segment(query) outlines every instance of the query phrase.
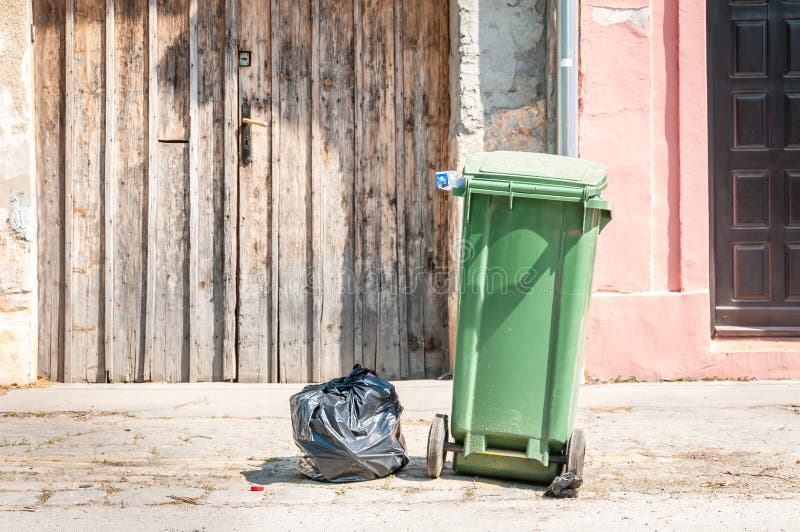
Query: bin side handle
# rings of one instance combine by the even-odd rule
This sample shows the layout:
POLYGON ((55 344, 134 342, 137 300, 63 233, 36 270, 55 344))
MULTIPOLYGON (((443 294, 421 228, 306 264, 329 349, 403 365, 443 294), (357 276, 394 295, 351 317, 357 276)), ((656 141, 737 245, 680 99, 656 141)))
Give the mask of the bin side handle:
POLYGON ((613 206, 610 201, 599 198, 592 198, 586 201, 586 207, 590 209, 595 209, 600 211, 600 221, 599 228, 601 232, 612 219, 613 206))

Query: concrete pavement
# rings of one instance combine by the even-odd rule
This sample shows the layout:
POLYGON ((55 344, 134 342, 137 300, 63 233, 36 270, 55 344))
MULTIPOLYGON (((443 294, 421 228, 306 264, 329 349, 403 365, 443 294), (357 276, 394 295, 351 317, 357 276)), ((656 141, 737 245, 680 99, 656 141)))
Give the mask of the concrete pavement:
POLYGON ((412 461, 407 468, 392 478, 351 485, 324 485, 301 479, 295 473, 296 451, 291 438, 288 399, 301 385, 200 384, 68 385, 9 391, 0 401, 0 528, 84 530, 112 527, 116 529, 200 530, 299 529, 519 529, 594 528, 601 524, 623 529, 755 529, 800 530, 800 382, 619 384, 582 387, 577 423, 589 433, 585 482, 578 500, 560 501, 541 499, 542 487, 446 474, 435 482, 426 477, 424 458, 428 425, 435 412, 448 413, 452 383, 436 381, 399 382, 397 386, 404 406, 403 427, 412 461), (248 492, 251 482, 267 486, 264 492, 248 492))

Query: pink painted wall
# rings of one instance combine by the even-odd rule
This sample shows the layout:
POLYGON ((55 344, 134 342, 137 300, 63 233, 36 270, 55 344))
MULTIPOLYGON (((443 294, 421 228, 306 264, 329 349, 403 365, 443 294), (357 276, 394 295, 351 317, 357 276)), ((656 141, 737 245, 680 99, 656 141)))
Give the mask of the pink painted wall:
POLYGON ((705 2, 694 0, 583 0, 581 13, 580 102, 579 144, 581 157, 605 163, 609 168, 609 188, 604 196, 614 202, 616 216, 601 237, 586 349, 586 371, 592 378, 634 377, 641 380, 692 378, 800 378, 800 341, 756 340, 721 341, 712 339, 709 281, 709 220, 705 2))

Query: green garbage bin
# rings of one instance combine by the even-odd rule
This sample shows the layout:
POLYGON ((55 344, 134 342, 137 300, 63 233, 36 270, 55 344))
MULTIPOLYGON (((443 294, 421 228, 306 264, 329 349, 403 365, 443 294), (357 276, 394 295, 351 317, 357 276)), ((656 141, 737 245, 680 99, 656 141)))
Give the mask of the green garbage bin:
POLYGON ((578 159, 542 154, 511 152, 495 152, 476 154, 467 161, 462 178, 453 183, 453 175, 437 174, 437 184, 464 198, 460 290, 451 428, 446 416, 438 415, 431 426, 428 444, 428 475, 439 477, 448 452, 454 452, 453 467, 456 473, 548 483, 564 471, 582 474, 585 439, 582 431, 573 429, 597 239, 600 232, 611 219, 611 205, 599 196, 608 184, 606 167, 578 159))

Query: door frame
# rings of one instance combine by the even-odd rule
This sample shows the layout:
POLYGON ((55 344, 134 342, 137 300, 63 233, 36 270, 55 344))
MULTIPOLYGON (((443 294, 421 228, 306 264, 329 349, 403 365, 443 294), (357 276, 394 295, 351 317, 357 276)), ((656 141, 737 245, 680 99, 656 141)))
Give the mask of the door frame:
POLYGON ((715 217, 716 204, 715 197, 715 177, 716 173, 715 162, 716 141, 713 126, 717 119, 715 115, 713 97, 716 85, 716 37, 719 26, 716 22, 717 4, 714 0, 706 0, 706 45, 707 107, 708 157, 708 192, 709 210, 708 214, 709 240, 709 296, 710 328, 711 338, 771 338, 800 337, 800 327, 756 327, 722 326, 717 325, 716 306, 716 250, 715 217))
POLYGON ((715 222, 714 217, 716 206, 714 191, 715 162, 714 157, 716 143, 713 125, 717 119, 714 112, 713 97, 715 86, 714 76, 716 63, 714 59, 716 54, 715 0, 706 0, 706 71, 707 81, 706 96, 707 100, 708 168, 707 180, 708 184, 708 203, 709 207, 708 218, 709 268, 709 295, 710 333, 712 338, 719 336, 716 324, 716 286, 715 263, 715 222))

